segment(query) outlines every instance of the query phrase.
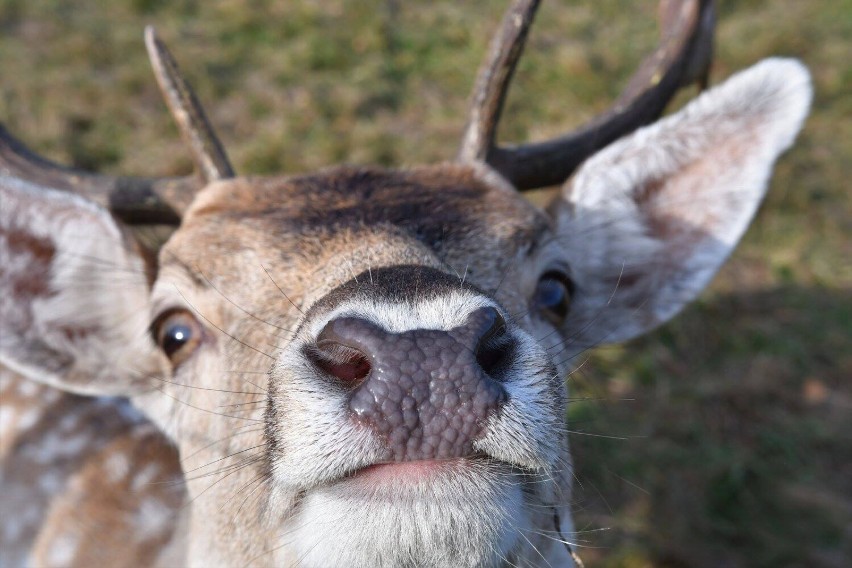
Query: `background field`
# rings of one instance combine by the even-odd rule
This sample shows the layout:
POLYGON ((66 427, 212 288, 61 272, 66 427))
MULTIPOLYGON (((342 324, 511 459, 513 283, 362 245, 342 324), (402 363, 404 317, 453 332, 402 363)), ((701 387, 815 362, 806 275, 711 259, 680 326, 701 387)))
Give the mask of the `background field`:
MULTIPOLYGON (((703 297, 674 322, 639 342, 598 350, 570 380, 575 398, 569 409, 577 467, 576 513, 580 551, 588 566, 850 566, 852 558, 852 158, 852 0, 729 0, 721 1, 715 81, 766 56, 780 54, 802 58, 813 72, 816 88, 815 108, 795 149, 780 160, 769 197, 740 248, 703 297)), ((186 173, 191 167, 150 75, 141 38, 143 24, 156 23, 200 93, 240 173, 301 172, 340 162, 404 165, 453 157, 474 72, 505 2, 493 0, 462 2, 340 1, 306 2, 133 0, 128 2, 0 0, 0 120, 38 151, 60 161, 102 171, 154 175, 186 173)), ((514 140, 543 138, 579 124, 605 108, 655 40, 654 1, 545 2, 509 102, 502 138, 514 140)))

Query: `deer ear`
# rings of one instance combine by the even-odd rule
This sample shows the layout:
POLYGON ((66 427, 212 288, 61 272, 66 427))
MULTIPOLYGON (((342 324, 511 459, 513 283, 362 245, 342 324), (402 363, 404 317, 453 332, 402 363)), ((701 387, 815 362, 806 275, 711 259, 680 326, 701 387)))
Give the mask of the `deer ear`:
POLYGON ((786 59, 767 59, 703 94, 680 111, 609 146, 585 163, 565 187, 556 206, 561 254, 569 266, 576 288, 568 324, 585 346, 627 340, 667 321, 702 291, 741 238, 763 197, 773 164, 779 155, 791 145, 808 112, 812 93, 808 71, 798 61, 786 59))
POLYGON ((149 289, 146 266, 139 248, 120 228, 107 211, 76 195, 47 188, 5 175, 0 170, 0 363, 32 379, 81 394, 129 395, 147 386, 148 377, 160 371, 162 360, 147 332, 149 289))

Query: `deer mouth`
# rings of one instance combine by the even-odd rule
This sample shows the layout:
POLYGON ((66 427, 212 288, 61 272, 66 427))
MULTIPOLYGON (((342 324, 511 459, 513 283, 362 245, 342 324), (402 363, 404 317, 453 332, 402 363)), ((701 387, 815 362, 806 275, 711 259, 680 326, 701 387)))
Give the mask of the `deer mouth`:
POLYGON ((507 469, 513 466, 495 460, 486 456, 477 454, 471 457, 447 459, 432 459, 397 462, 385 462, 377 463, 360 468, 347 475, 337 482, 363 484, 378 488, 382 486, 393 486, 401 484, 426 484, 439 482, 448 476, 475 476, 478 469, 507 469))
POLYGON ((492 459, 454 458, 447 460, 426 460, 378 463, 361 468, 336 481, 315 487, 302 494, 285 527, 289 540, 295 543, 306 566, 324 566, 329 557, 352 560, 337 565, 386 566, 412 566, 411 554, 429 566, 499 566, 501 558, 512 558, 521 540, 520 532, 532 526, 528 506, 530 497, 519 476, 511 474, 512 466, 492 459), (347 527, 342 534, 339 527, 347 527))
POLYGON ((411 481, 427 481, 449 470, 464 466, 461 460, 453 460, 449 462, 445 460, 417 460, 419 461, 384 463, 374 464, 353 472, 346 479, 380 483, 392 481, 399 479, 411 481))

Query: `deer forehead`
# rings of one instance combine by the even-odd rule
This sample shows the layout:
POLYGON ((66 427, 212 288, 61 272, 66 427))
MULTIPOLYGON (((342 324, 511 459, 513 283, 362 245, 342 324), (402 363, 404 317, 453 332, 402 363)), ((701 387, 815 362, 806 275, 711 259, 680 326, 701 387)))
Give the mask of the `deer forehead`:
POLYGON ((194 272, 193 278, 215 284, 223 294, 245 295, 244 302, 267 303, 275 287, 269 281, 270 277, 289 294, 311 304, 333 288, 364 271, 400 264, 426 265, 462 277, 486 287, 515 263, 550 226, 550 220, 496 176, 482 168, 442 165, 403 171, 342 167, 303 177, 240 178, 214 183, 201 192, 187 214, 181 228, 161 253, 161 278, 174 278, 174 272, 194 272))
POLYGON ((241 178, 212 184, 197 197, 184 221, 184 228, 207 224, 212 214, 223 224, 231 222, 256 226, 276 238, 289 233, 303 236, 321 234, 326 237, 330 234, 384 225, 399 227, 434 249, 446 242, 460 241, 470 236, 480 240, 487 237, 498 243, 520 244, 528 242, 547 224, 547 218, 496 176, 477 168, 444 164, 399 171, 370 168, 337 167, 318 174, 295 177, 241 178))

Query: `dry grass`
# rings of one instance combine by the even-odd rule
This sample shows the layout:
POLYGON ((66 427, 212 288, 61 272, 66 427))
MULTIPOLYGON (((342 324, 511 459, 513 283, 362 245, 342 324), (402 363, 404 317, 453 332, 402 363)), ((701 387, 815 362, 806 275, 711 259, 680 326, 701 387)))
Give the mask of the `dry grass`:
MULTIPOLYGON (((848 190, 852 170, 852 0, 722 0, 716 80, 769 54, 800 56, 813 71, 817 94, 813 113, 797 146, 779 164, 770 195, 745 241, 707 293, 678 320, 649 337, 626 346, 599 350, 572 380, 575 401, 568 410, 574 430, 623 440, 576 434, 578 539, 588 566, 848 566, 852 553, 852 205, 848 190)), ((129 2, 0 0, 0 119, 38 151, 61 161, 104 171, 141 174, 177 174, 191 168, 150 77, 141 40, 142 25, 155 22, 204 99, 239 171, 247 173, 298 172, 343 161, 395 165, 441 160, 453 156, 470 83, 489 34, 503 8, 504 1, 436 2, 427 8, 393 0, 365 2, 180 1, 136 0, 129 2)), ((653 3, 608 1, 546 4, 541 14, 509 104, 503 135, 511 139, 540 138, 567 129, 604 109, 636 62, 654 44, 653 3)))

